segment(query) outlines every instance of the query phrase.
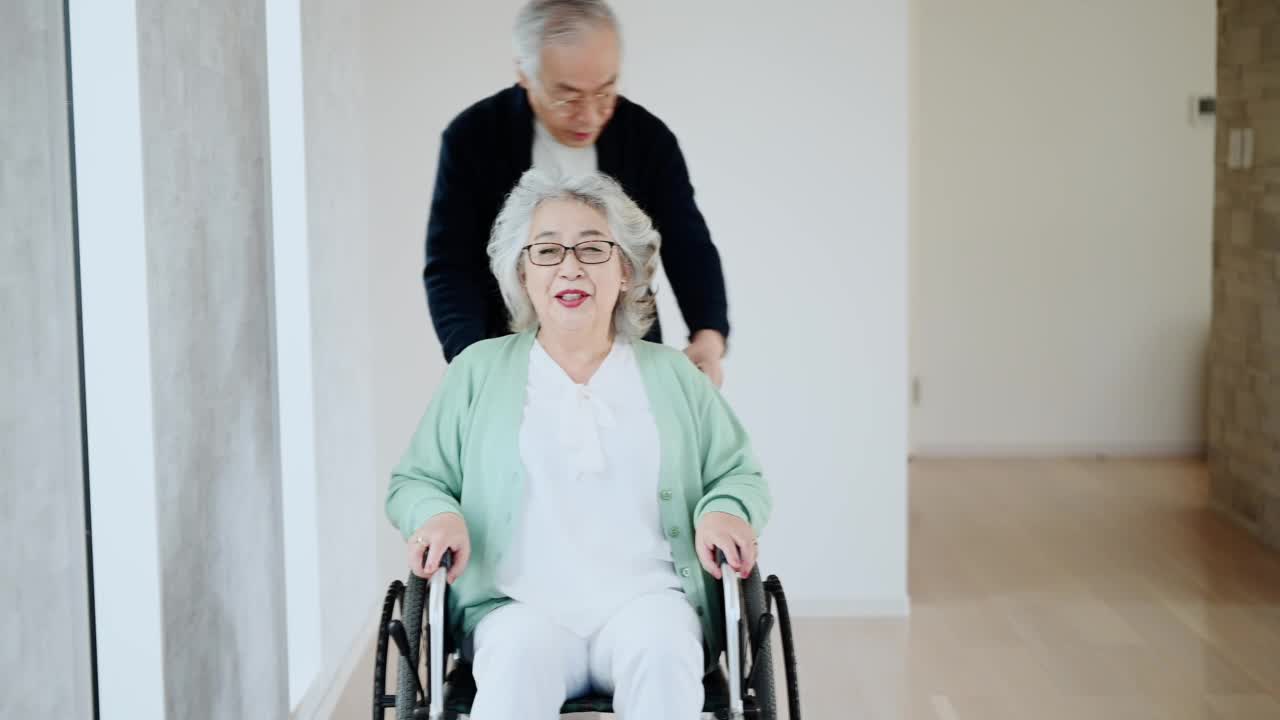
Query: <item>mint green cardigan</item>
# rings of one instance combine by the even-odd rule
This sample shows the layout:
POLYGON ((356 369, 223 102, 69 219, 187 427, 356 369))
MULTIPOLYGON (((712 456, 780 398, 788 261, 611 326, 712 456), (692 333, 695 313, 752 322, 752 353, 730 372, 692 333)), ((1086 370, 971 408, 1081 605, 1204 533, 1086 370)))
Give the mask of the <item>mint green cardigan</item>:
MULTIPOLYGON (((509 545, 526 478, 518 443, 525 398, 533 331, 474 343, 453 360, 391 479, 385 512, 407 540, 430 517, 447 511, 461 514, 467 526, 472 547, 471 563, 450 589, 448 608, 450 627, 459 641, 472 633, 485 614, 510 601, 496 589, 496 571, 509 545)), ((661 455, 659 482, 654 495, 685 594, 700 617, 710 658, 717 658, 723 644, 719 582, 702 570, 694 549, 695 525, 706 512, 727 512, 747 520, 758 534, 766 523, 770 509, 770 496, 744 429, 718 391, 684 354, 660 344, 634 341, 635 354, 659 432, 661 455)), ((560 562, 558 557, 547 555, 546 563, 560 562)), ((615 512, 615 508, 601 507, 599 513, 615 512)))

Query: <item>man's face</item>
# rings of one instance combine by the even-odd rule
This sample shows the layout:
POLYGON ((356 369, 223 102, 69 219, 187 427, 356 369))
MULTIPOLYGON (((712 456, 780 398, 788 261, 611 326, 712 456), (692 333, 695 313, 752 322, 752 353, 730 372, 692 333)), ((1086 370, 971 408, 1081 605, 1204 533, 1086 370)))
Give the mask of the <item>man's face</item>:
POLYGON ((535 83, 519 72, 519 82, 528 92, 533 112, 559 143, 571 147, 586 147, 594 144, 612 115, 615 105, 620 62, 618 35, 610 28, 587 29, 571 44, 554 44, 543 48, 540 57, 540 76, 535 83))

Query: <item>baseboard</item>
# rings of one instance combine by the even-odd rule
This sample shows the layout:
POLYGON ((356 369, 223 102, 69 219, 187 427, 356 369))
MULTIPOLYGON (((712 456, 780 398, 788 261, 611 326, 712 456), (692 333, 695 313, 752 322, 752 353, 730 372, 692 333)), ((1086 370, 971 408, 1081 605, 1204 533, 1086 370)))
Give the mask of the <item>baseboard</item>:
POLYGON ((1115 458, 1119 459, 1140 458, 1163 459, 1200 459, 1206 456, 1206 449, 1203 443, 1187 444, 1117 445, 971 445, 927 444, 916 447, 910 454, 912 458, 927 459, 1033 459, 1115 458))
POLYGON ((910 614, 910 599, 908 595, 879 597, 788 597, 787 601, 792 617, 817 618, 829 617, 848 618, 907 618, 910 614))
POLYGON ((290 716, 292 720, 330 720, 336 706, 356 669, 375 639, 371 632, 364 632, 364 628, 376 626, 376 620, 380 615, 380 607, 375 607, 365 616, 374 618, 373 622, 362 626, 338 664, 327 673, 323 669, 304 696, 298 707, 290 716))

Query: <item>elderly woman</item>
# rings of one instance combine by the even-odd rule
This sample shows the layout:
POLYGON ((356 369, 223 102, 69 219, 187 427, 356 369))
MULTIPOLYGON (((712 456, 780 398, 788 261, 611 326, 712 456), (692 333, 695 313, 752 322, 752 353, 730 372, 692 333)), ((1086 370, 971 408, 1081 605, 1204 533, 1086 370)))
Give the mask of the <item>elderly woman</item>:
POLYGON ((412 572, 428 578, 448 549, 454 551, 448 612, 454 637, 470 639, 477 689, 473 719, 554 718, 564 700, 594 691, 613 694, 615 710, 623 718, 697 719, 703 703, 702 675, 723 646, 715 550, 723 551, 731 567, 745 578, 756 560, 755 537, 769 515, 769 494, 743 428, 705 375, 680 352, 641 340, 655 313, 648 286, 657 262, 659 237, 645 213, 606 175, 551 179, 531 169, 510 194, 493 228, 488 251, 516 334, 473 344, 453 361, 391 480, 386 512, 407 540, 412 572))

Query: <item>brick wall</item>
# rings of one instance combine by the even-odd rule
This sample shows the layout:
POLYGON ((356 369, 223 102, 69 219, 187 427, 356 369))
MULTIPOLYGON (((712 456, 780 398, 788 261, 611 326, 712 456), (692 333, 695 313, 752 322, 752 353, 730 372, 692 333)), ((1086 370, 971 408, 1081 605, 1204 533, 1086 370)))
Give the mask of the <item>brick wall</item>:
POLYGON ((1250 529, 1271 546, 1280 549, 1280 0, 1219 0, 1218 97, 1213 269, 1214 301, 1209 384, 1209 458, 1213 504, 1250 529), (1231 129, 1253 130, 1252 168, 1228 168, 1231 129))

